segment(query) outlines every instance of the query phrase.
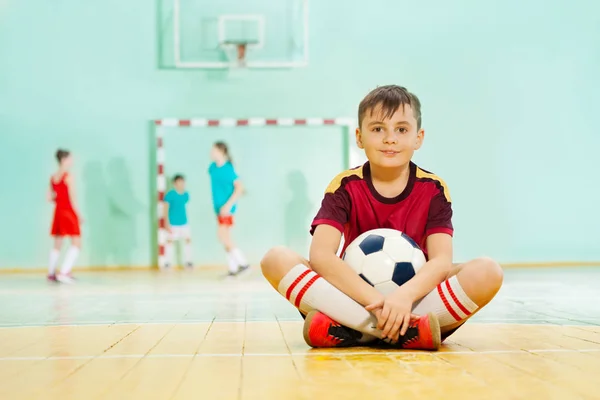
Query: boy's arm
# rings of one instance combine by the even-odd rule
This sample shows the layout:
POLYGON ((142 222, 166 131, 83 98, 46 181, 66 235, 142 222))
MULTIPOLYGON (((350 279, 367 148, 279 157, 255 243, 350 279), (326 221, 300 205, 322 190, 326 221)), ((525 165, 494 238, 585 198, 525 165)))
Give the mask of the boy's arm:
POLYGON ((382 338, 388 337, 395 341, 402 335, 406 333, 411 319, 415 317, 412 313, 412 307, 415 302, 429 293, 439 284, 445 280, 452 266, 452 237, 445 233, 436 233, 427 237, 427 244, 429 259, 419 270, 414 277, 387 296, 383 302, 370 304, 366 309, 375 312, 378 320, 377 328, 382 330, 382 338))
POLYGON ((432 198, 428 215, 426 227, 426 247, 428 251, 428 261, 417 273, 414 277, 402 286, 403 291, 413 302, 420 299, 432 291, 435 287, 446 279, 448 274, 452 267, 453 252, 452 245, 452 235, 453 231, 452 222, 452 209, 449 192, 446 185, 442 182, 443 189, 435 196, 432 198))
POLYGON ((422 298, 433 290, 438 285, 445 280, 452 267, 452 259, 453 255, 452 244, 452 238, 449 234, 443 233, 436 233, 427 237, 427 245, 429 260, 419 270, 414 277, 407 282, 398 289, 402 291, 414 302, 422 298))
POLYGON ((163 203, 163 216, 165 229, 169 232, 170 232, 169 210, 169 202, 165 201, 163 203))
POLYGON ((336 255, 341 239, 341 232, 332 226, 326 224, 322 224, 317 226, 314 232, 310 250, 310 262, 312 269, 337 288, 363 306, 381 301, 384 297, 374 288, 363 280, 359 276, 355 271, 336 255))
POLYGON ((225 204, 221 209, 224 214, 228 214, 230 213, 233 206, 241 196, 244 192, 244 188, 242 182, 238 179, 237 178, 234 182, 234 190, 232 194, 225 204))

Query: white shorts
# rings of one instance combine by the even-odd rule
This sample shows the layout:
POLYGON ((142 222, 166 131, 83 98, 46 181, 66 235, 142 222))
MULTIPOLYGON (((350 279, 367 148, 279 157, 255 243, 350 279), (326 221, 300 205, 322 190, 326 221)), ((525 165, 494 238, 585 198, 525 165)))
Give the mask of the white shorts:
POLYGON ((189 224, 184 225, 172 226, 170 227, 171 231, 168 236, 168 237, 171 241, 175 241, 183 239, 190 239, 191 237, 191 230, 189 224))

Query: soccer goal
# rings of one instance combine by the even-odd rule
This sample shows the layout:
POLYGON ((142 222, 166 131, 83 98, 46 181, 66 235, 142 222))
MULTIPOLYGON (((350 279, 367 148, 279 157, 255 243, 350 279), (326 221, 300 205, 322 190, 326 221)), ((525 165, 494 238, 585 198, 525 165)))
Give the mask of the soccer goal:
MULTIPOLYGON (((201 135, 207 129, 229 128, 225 130, 231 132, 231 128, 246 128, 240 130, 239 135, 248 134, 248 129, 261 128, 266 129, 281 128, 282 134, 289 134, 290 129, 297 130, 300 135, 308 129, 328 127, 327 126, 340 129, 342 148, 333 149, 337 157, 342 157, 342 168, 346 169, 361 162, 360 155, 353 150, 353 134, 356 127, 355 119, 351 118, 257 118, 239 119, 233 118, 211 119, 204 118, 176 119, 167 118, 154 120, 155 142, 155 159, 156 193, 157 228, 156 237, 157 242, 155 258, 159 268, 164 267, 166 261, 165 254, 167 235, 163 213, 163 202, 167 187, 166 167, 167 163, 165 137, 175 136, 184 129, 194 131, 194 136, 201 135), (300 129, 302 126, 305 130, 300 129)), ((294 142, 301 141, 302 137, 288 137, 290 157, 294 157, 294 142)), ((251 149, 256 152, 257 162, 261 156, 260 151, 277 151, 269 148, 268 144, 262 149, 251 149)), ((325 164, 329 161, 320 159, 315 161, 325 164)), ((232 138, 236 137, 238 129, 235 129, 232 138)), ((209 151, 203 148, 202 152, 209 151)), ((316 142, 313 146, 319 146, 316 142)), ((274 164, 272 168, 278 168, 274 164)), ((334 176, 328 176, 329 180, 334 176)))

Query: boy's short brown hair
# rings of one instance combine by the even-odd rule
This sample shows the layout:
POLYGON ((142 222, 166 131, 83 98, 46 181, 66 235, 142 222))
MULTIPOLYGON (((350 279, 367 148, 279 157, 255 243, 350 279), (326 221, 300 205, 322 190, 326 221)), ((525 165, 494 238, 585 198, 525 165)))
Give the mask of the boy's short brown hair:
POLYGON ((378 87, 370 92, 361 102, 359 106, 358 113, 359 127, 362 126, 362 122, 367 112, 372 113, 377 106, 381 106, 381 110, 385 118, 389 118, 401 107, 410 106, 417 121, 417 129, 421 129, 421 104, 417 96, 410 92, 404 87, 396 85, 387 85, 378 87))

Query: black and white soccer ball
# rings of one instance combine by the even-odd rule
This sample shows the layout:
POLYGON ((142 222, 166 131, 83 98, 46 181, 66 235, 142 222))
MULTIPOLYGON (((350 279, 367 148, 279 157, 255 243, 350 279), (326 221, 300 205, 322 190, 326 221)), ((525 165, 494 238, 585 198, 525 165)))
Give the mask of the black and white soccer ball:
POLYGON ((358 273, 360 277, 373 286, 382 294, 387 295, 412 278, 421 267, 425 264, 426 260, 423 252, 417 244, 405 233, 392 229, 381 228, 371 230, 363 233, 347 246, 342 258, 352 269, 358 273))

